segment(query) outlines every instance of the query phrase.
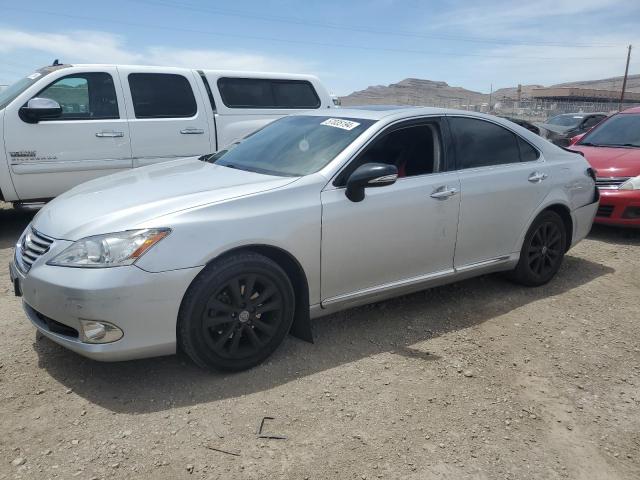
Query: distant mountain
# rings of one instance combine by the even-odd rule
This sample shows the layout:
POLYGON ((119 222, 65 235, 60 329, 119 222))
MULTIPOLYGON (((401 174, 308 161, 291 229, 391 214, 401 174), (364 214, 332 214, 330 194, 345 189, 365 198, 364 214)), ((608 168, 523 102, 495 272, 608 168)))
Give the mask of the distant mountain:
MULTIPOLYGON (((555 87, 578 87, 611 90, 620 90, 622 87, 623 77, 619 76, 605 79, 573 82, 552 85, 555 87)), ((640 75, 629 75, 627 80, 626 91, 633 92, 640 92, 640 75)))
MULTIPOLYGON (((441 107, 459 107, 466 104, 476 105, 489 102, 489 94, 465 89, 461 87, 453 87, 442 81, 435 81, 423 79, 409 78, 389 85, 381 85, 371 86, 363 90, 357 91, 340 98, 344 106, 381 104, 392 105, 425 105, 441 107)), ((552 85, 554 87, 579 87, 612 90, 620 90, 622 85, 622 77, 614 77, 606 79, 581 81, 552 85)), ((491 96, 494 101, 517 98, 517 87, 509 87, 495 90, 491 96)), ((629 75, 627 85, 627 91, 634 92, 640 92, 640 75, 629 75)), ((544 87, 541 85, 521 85, 521 99, 532 97, 532 89, 544 87)))
POLYGON ((399 82, 386 86, 380 85, 368 87, 364 90, 358 91, 341 98, 343 105, 393 104, 428 105, 445 107, 467 103, 474 104, 486 102, 489 96, 479 92, 464 89, 460 87, 450 87, 447 82, 408 78, 399 82))

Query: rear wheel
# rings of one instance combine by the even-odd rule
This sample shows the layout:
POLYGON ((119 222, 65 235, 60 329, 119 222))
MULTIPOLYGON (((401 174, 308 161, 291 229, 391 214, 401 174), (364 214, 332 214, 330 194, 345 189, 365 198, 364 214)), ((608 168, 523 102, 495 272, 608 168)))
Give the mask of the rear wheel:
POLYGON ((181 347, 193 361, 201 367, 223 370, 243 370, 259 364, 271 354, 281 343, 291 327, 295 306, 293 287, 285 272, 274 262, 268 258, 254 253, 240 253, 215 262, 205 268, 188 290, 181 307, 178 322, 178 340, 181 347))
POLYGON ((526 235, 521 251, 519 263, 509 276, 513 280, 526 286, 539 286, 547 283, 554 277, 561 265, 566 249, 567 237, 564 222, 558 214, 552 211, 545 211, 536 218, 526 235))

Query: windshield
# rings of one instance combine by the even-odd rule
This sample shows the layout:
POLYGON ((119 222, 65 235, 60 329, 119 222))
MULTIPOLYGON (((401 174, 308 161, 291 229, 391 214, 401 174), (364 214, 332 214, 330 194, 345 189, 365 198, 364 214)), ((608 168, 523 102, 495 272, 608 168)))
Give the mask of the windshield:
POLYGON ((0 92, 0 110, 5 108, 7 106, 24 91, 42 78, 57 69, 65 67, 61 65, 59 66, 51 67, 47 67, 40 69, 28 76, 20 80, 19 80, 0 92))
POLYGON ((584 116, 571 114, 561 114, 563 115, 558 115, 547 120, 547 124, 560 126, 573 127, 579 125, 582 120, 583 120, 584 116))
POLYGON ((353 118, 334 118, 322 116, 296 116, 282 118, 270 124, 241 141, 209 157, 207 161, 223 166, 278 176, 303 176, 316 172, 325 166, 369 127, 375 121, 353 118))
POLYGON ((618 147, 640 147, 640 115, 634 114, 619 114, 613 116, 604 122, 580 140, 579 145, 609 146, 618 147))

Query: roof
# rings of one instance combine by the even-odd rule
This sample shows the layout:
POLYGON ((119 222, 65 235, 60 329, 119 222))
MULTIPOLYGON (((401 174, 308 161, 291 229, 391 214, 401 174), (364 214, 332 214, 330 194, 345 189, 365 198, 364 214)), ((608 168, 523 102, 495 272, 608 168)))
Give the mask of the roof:
POLYGON ((201 70, 206 73, 222 76, 244 77, 253 78, 284 77, 292 79, 316 79, 316 76, 308 74, 262 71, 229 70, 221 69, 213 69, 193 67, 182 67, 155 65, 141 65, 119 64, 61 64, 60 66, 68 67, 91 68, 96 68, 115 67, 138 70, 142 72, 148 71, 152 72, 161 69, 170 72, 180 72, 196 70, 201 70))
MULTIPOLYGON (((323 109, 302 112, 297 115, 329 116, 340 118, 354 118, 367 119, 377 121, 389 117, 394 117, 401 118, 419 115, 441 115, 455 112, 455 110, 427 107, 399 106, 372 106, 364 107, 334 108, 329 110, 323 109)), ((466 113, 474 113, 472 112, 463 112, 466 113)))

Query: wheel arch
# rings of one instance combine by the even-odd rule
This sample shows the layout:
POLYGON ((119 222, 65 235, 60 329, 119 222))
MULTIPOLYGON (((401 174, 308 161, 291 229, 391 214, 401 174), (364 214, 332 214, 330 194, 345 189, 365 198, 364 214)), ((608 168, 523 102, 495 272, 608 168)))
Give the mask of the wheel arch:
POLYGON ((542 213, 546 211, 552 211, 556 213, 560 216, 563 221, 565 227, 566 237, 567 243, 566 241, 565 252, 569 250, 571 246, 573 239, 573 221, 570 210, 566 205, 559 203, 555 203, 548 206, 536 215, 536 217, 542 213))
POLYGON ((295 256, 283 249, 272 245, 262 244, 252 244, 235 247, 221 254, 210 260, 208 264, 231 255, 242 252, 250 252, 262 255, 270 259, 279 265, 285 272, 289 278, 294 289, 295 301, 295 306, 294 319, 289 333, 294 336, 308 342, 313 343, 313 338, 309 306, 309 289, 307 276, 302 266, 295 256))

